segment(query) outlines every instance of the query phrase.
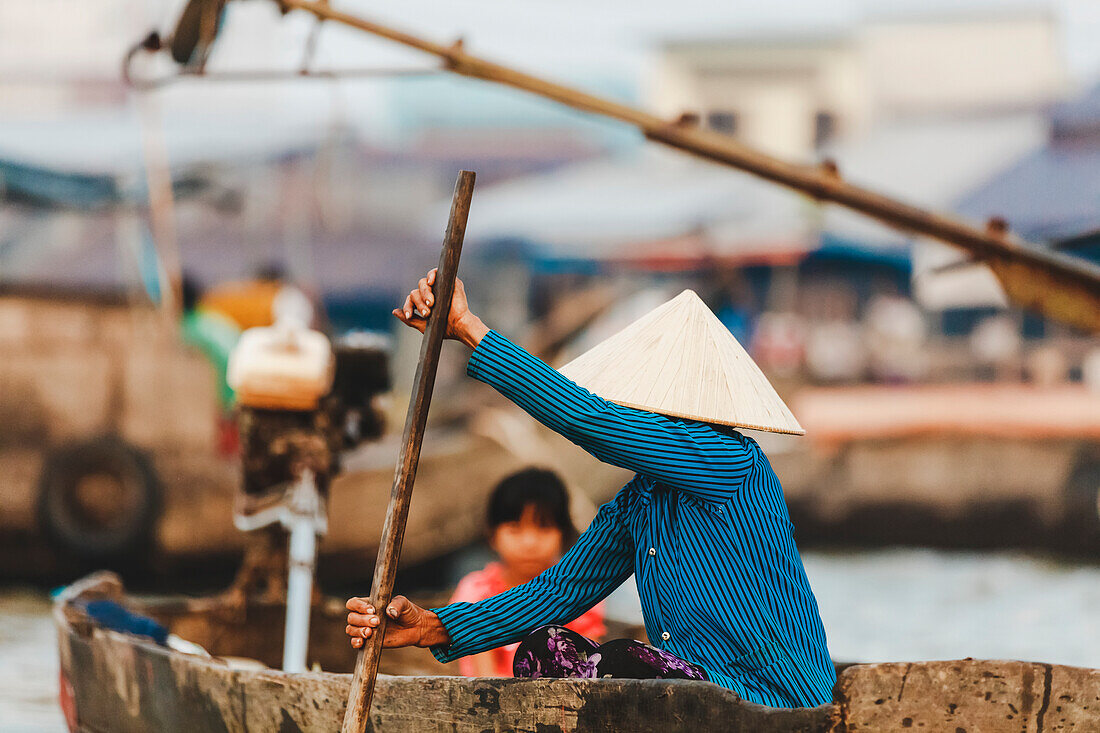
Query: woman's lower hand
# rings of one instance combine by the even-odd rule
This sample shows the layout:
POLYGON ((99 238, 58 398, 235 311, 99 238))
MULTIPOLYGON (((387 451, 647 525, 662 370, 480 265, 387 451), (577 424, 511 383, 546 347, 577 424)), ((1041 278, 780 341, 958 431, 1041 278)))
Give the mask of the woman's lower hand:
MULTIPOLYGON (((449 639, 443 626, 435 614, 414 604, 403 596, 395 596, 386 608, 386 627, 383 647, 434 646, 448 643, 449 639)), ((346 633, 351 639, 352 648, 362 649, 365 639, 372 638, 382 622, 373 603, 369 598, 352 597, 346 604, 348 611, 346 633)))
MULTIPOLYGON (((445 337, 461 341, 474 349, 488 330, 477 316, 470 312, 462 280, 456 278, 445 337)), ((393 315, 407 325, 422 332, 426 329, 428 317, 435 302, 433 290, 438 269, 434 268, 425 277, 420 279, 416 288, 410 291, 402 306, 392 311, 393 315)))

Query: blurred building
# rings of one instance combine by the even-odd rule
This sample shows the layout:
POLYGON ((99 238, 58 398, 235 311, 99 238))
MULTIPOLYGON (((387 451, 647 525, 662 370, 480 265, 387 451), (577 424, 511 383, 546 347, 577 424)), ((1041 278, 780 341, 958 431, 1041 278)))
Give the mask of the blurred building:
POLYGON ((1049 8, 1032 4, 981 5, 980 11, 967 1, 934 10, 888 10, 885 4, 869 6, 864 21, 848 26, 806 27, 796 22, 765 34, 673 38, 662 43, 650 94, 651 106, 669 117, 684 111, 699 112, 707 126, 739 137, 749 144, 788 159, 807 159, 815 149, 839 136, 858 137, 891 120, 933 115, 969 115, 1032 109, 1058 98, 1069 86, 1055 19, 1049 8))
MULTIPOLYGON (((140 95, 122 82, 123 53, 153 27, 168 31, 182 0, 111 0, 95 4, 48 0, 42 3, 4 3, 0 9, 0 284, 20 283, 127 292, 136 297, 159 298, 167 256, 204 284, 251 275, 259 267, 278 262, 292 278, 325 297, 339 326, 377 326, 385 322, 398 285, 437 256, 444 218, 424 237, 418 228, 426 209, 451 190, 458 168, 476 169, 483 184, 592 157, 622 138, 622 131, 581 124, 555 107, 518 103, 514 95, 483 84, 461 83, 440 73, 342 82, 294 80, 313 23, 301 13, 281 20, 274 3, 233 3, 210 66, 212 74, 241 69, 285 71, 290 77, 266 83, 203 80, 174 83, 140 95), (163 236, 148 210, 150 174, 170 176, 175 197, 163 236)), ((135 69, 142 77, 168 79, 174 71, 169 64, 140 62, 135 69)), ((361 69, 360 56, 335 64, 323 53, 313 67, 361 69)))
POLYGON ((141 32, 152 26, 158 5, 163 9, 168 0, 106 0, 88 3, 65 0, 40 0, 33 3, 0 2, 0 115, 7 117, 59 113, 78 108, 113 106, 124 103, 126 92, 120 73, 121 58, 119 51, 138 39, 141 32))
POLYGON ((1100 198, 1100 84, 1079 96, 1055 105, 1044 119, 1045 133, 1043 143, 1012 160, 1005 168, 970 191, 958 201, 959 212, 976 217, 991 211, 1004 216, 1012 228, 1026 238, 1053 244, 1100 229, 1100 211, 1095 204, 1100 198))
MULTIPOLYGON (((625 151, 546 173, 512 179, 483 190, 467 236, 499 263, 502 251, 522 259, 534 276, 531 305, 536 315, 545 307, 540 280, 572 287, 590 277, 621 280, 625 291, 669 282, 705 289, 716 274, 739 271, 750 291, 749 323, 760 317, 766 339, 760 345, 788 373, 791 353, 826 382, 871 377, 890 381, 929 378, 973 378, 984 339, 968 337, 981 318, 1009 309, 1000 286, 984 267, 939 271, 963 254, 925 238, 917 239, 841 207, 826 205, 741 173, 662 150, 625 151)), ((649 88, 650 104, 672 119, 684 111, 698 112, 703 124, 789 160, 834 159, 845 179, 931 210, 951 211, 1006 174, 1020 213, 1071 232, 1085 230, 1092 187, 1088 170, 1092 101, 1047 110, 1071 88, 1055 17, 1046 5, 962 3, 949 7, 869 10, 859 22, 807 27, 796 23, 731 35, 679 36, 656 44, 657 69, 649 88), (1024 179, 1046 187, 1046 195, 1028 196, 1024 179), (1048 135, 1055 136, 1061 156, 1046 151, 1048 135), (1052 186, 1053 164, 1069 176, 1052 186), (1033 162, 1025 173, 1012 173, 1020 160, 1033 162), (1047 177, 1033 175, 1040 156, 1047 177), (1058 196, 1062 186, 1075 193, 1058 196)), ((991 375, 1023 375, 1027 359, 1051 366, 1018 344, 991 375)), ((1042 335, 1039 317, 1009 310, 1020 337, 1042 335)), ((992 214, 1014 215, 984 198, 961 211, 978 222, 992 214)), ((1072 377, 1084 354, 1080 343, 1071 346, 1063 376, 1072 377)), ((1043 236, 1032 227, 1022 227, 1024 236, 1043 236)), ((740 315, 730 328, 744 328, 740 315)))
MULTIPOLYGON (((989 273, 927 273, 959 255, 742 174, 644 146, 634 131, 492 85, 432 73, 422 58, 380 53, 360 37, 325 26, 315 65, 352 67, 377 63, 419 70, 417 75, 351 82, 180 83, 139 99, 118 79, 122 52, 150 28, 169 26, 180 0, 115 0, 92 4, 46 0, 0 6, 0 174, 10 205, 0 207, 0 279, 52 279, 71 283, 147 282, 160 265, 145 204, 149 146, 168 161, 177 194, 174 221, 182 265, 205 282, 249 275, 257 266, 280 260, 291 276, 323 294, 346 325, 383 323, 396 283, 434 257, 456 168, 479 171, 478 199, 469 229, 470 253, 521 253, 509 275, 518 285, 529 267, 555 276, 628 268, 640 278, 721 268, 756 268, 750 280, 757 309, 789 311, 814 299, 817 288, 844 287, 852 292, 833 300, 861 316, 875 294, 908 296, 911 270, 921 304, 933 312, 1005 304, 989 273)), ((478 44, 524 46, 509 62, 674 116, 685 110, 701 112, 703 123, 790 160, 834 157, 846 178, 919 205, 945 210, 1046 143, 1045 107, 1069 88, 1057 16, 1051 2, 828 2, 789 17, 780 8, 716 8, 690 2, 675 10, 642 8, 628 18, 594 15, 583 32, 602 38, 585 49, 529 42, 540 33, 511 27, 517 18, 447 9, 443 18, 415 18, 417 5, 383 11, 434 38, 457 24, 479 30, 478 44), (644 49, 645 64, 606 63, 633 43, 644 49), (550 47, 561 64, 539 67, 550 47)), ((269 3, 233 3, 210 66, 213 72, 236 68, 298 69, 313 22, 299 12, 282 19, 269 3)), ((565 10, 529 9, 523 13, 551 29, 565 10)), ((514 297, 503 306, 518 323, 529 314, 514 297)))

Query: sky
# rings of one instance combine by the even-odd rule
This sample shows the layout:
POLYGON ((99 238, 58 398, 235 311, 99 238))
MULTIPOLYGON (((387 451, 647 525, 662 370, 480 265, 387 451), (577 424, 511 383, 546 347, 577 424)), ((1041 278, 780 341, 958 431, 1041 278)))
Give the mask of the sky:
MULTIPOLYGON (((336 5, 443 42, 462 36, 471 51, 529 69, 553 69, 556 74, 637 73, 645 68, 647 51, 662 38, 686 36, 730 37, 799 32, 836 32, 869 18, 910 17, 953 12, 980 15, 1021 9, 1046 8, 1061 20, 1068 68, 1076 78, 1087 79, 1100 75, 1100 4, 1092 0, 770 0, 766 2, 717 2, 713 0, 679 0, 675 3, 640 0, 414 0, 385 4, 368 0, 344 0, 336 5)), ((249 35, 254 44, 265 34, 271 39, 266 52, 292 62, 298 57, 291 52, 312 24, 308 18, 288 18, 280 22, 267 3, 249 2, 232 9, 233 15, 225 37, 249 35)), ((336 64, 417 58, 396 52, 382 41, 368 41, 357 32, 330 26, 323 33, 322 60, 336 64)), ((222 62, 228 62, 231 51, 222 49, 222 62)), ((250 54, 242 42, 236 49, 250 54)))
MULTIPOLYGON (((705 0, 476 0, 404 0, 392 4, 372 0, 333 0, 333 5, 445 43, 462 36, 470 53, 637 103, 661 40, 685 37, 725 37, 843 32, 865 19, 961 11, 978 16, 1020 9, 1046 9, 1060 20, 1066 67, 1079 90, 1100 79, 1100 3, 1095 0, 769 0, 765 2, 705 0)), ((78 78, 90 85, 117 80, 124 51, 153 27, 168 32, 185 0, 20 0, 0 3, 0 121, 53 115, 65 117, 65 110, 38 109, 3 93, 21 83, 78 78)), ((355 127, 368 139, 383 143, 403 121, 393 116, 393 85, 383 81, 345 80, 338 83, 296 80, 270 84, 233 84, 190 81, 168 86, 156 101, 164 118, 193 120, 211 129, 248 126, 289 130, 277 139, 316 138, 339 124, 355 127)), ((213 69, 296 69, 314 20, 300 11, 281 18, 273 1, 241 0, 231 3, 227 21, 209 66, 213 69)), ((434 67, 434 59, 332 23, 322 26, 315 68, 434 67)), ((448 109, 460 115, 464 91, 479 83, 459 81, 446 99, 448 109)), ((514 105, 539 104, 524 96, 501 91, 495 99, 514 105)), ((490 92, 480 90, 466 101, 475 113, 490 92)), ((586 117, 571 113, 580 124, 586 117)))
MULTIPOLYGON (((1100 6, 1096 0, 769 0, 765 2, 706 0, 514 0, 409 0, 387 4, 374 0, 333 0, 334 5, 444 42, 463 36, 470 51, 527 69, 537 69, 559 77, 600 74, 631 75, 644 72, 651 47, 662 38, 699 35, 718 37, 810 31, 839 31, 868 18, 959 12, 979 16, 1022 8, 1046 8, 1062 22, 1067 67, 1079 81, 1100 78, 1100 6)), ((115 78, 124 49, 152 27, 170 28, 185 0, 36 0, 0 3, 0 79, 8 80, 16 74, 75 74, 115 78)), ((300 11, 281 18, 274 3, 263 0, 236 0, 230 4, 228 22, 214 57, 213 66, 263 68, 295 66, 313 21, 300 11)), ((417 61, 423 58, 397 49, 394 45, 330 24, 322 32, 320 63, 350 66, 417 61)))

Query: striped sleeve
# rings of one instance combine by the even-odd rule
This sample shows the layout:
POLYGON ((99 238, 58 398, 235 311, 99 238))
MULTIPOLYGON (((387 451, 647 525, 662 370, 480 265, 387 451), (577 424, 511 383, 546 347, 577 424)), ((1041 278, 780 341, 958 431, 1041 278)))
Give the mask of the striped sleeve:
POLYGON ((622 519, 621 499, 630 488, 629 484, 615 499, 603 505, 590 525, 567 554, 557 563, 529 582, 477 603, 457 603, 431 610, 438 615, 450 638, 449 645, 430 648, 435 657, 445 662, 519 641, 534 629, 544 625, 569 623, 596 604, 622 583, 633 571, 633 540, 622 519))
POLYGON ((703 423, 672 419, 650 412, 616 405, 589 392, 494 331, 489 331, 471 355, 467 368, 467 375, 492 386, 539 421, 581 447, 602 461, 636 472, 707 501, 724 502, 742 485, 753 465, 754 455, 738 436, 722 433, 703 423))

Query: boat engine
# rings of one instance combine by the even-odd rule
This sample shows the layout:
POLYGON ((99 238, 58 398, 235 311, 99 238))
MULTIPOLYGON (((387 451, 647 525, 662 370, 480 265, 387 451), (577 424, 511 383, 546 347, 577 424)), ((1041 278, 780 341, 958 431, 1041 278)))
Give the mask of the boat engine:
POLYGON ((283 664, 285 672, 305 671, 318 539, 327 532, 326 496, 331 482, 339 470, 341 451, 381 435, 383 420, 375 399, 389 388, 386 341, 366 334, 354 334, 332 342, 323 334, 307 327, 307 318, 283 317, 272 326, 247 330, 230 356, 227 379, 236 392, 243 475, 233 517, 237 528, 250 534, 242 566, 229 593, 245 599, 263 585, 265 599, 281 601, 285 593, 287 608, 283 664))

